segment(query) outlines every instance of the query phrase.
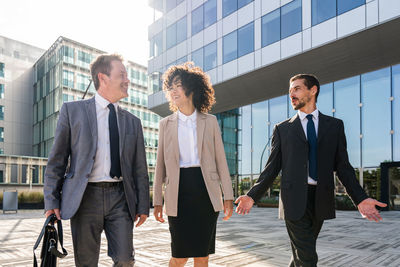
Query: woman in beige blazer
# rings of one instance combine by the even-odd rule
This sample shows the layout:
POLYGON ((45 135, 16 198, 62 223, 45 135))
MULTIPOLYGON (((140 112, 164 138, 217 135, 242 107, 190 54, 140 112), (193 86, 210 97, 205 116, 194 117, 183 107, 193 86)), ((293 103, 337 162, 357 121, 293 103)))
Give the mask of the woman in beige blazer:
POLYGON ((216 117, 207 113, 215 102, 213 89, 208 76, 199 67, 194 67, 192 63, 170 67, 163 76, 163 89, 169 101, 170 108, 174 113, 160 121, 159 128, 159 138, 155 176, 153 190, 154 215, 157 221, 164 222, 163 215, 163 185, 165 185, 164 194, 165 212, 167 216, 171 235, 171 243, 172 257, 170 261, 170 266, 184 266, 188 259, 193 257, 195 266, 208 266, 208 255, 215 253, 215 239, 217 219, 220 211, 224 211, 225 217, 222 219, 227 220, 231 217, 233 209, 233 191, 220 131, 216 117))

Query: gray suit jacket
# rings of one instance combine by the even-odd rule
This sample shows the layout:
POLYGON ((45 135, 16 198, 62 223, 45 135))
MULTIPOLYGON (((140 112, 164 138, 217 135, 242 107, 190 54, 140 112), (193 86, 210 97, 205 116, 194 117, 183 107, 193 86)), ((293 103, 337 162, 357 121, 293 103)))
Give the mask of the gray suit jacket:
MULTIPOLYGON (((49 156, 44 179, 44 194, 45 210, 60 208, 62 219, 70 219, 78 209, 87 185, 94 161, 97 147, 97 123, 95 99, 86 100, 64 103, 61 108, 55 134, 54 143, 49 156), (68 160, 71 162, 67 171, 68 160)), ((149 214, 149 183, 143 134, 140 120, 130 113, 118 107, 118 115, 120 150, 120 158, 124 189, 131 217, 135 218, 135 214, 149 214)))

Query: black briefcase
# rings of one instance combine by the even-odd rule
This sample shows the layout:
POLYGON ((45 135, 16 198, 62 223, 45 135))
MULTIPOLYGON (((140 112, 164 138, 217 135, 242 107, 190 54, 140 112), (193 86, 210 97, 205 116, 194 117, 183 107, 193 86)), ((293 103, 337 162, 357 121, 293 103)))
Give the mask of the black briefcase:
POLYGON ((57 221, 57 231, 54 224, 57 219, 54 213, 53 215, 48 216, 45 222, 41 232, 33 248, 34 262, 33 266, 36 267, 38 266, 36 257, 35 250, 39 245, 43 237, 42 247, 40 255, 41 262, 40 267, 53 267, 57 266, 57 258, 63 258, 67 255, 67 251, 63 248, 63 235, 61 219, 57 221), (58 243, 60 243, 62 249, 62 253, 57 250, 58 243))

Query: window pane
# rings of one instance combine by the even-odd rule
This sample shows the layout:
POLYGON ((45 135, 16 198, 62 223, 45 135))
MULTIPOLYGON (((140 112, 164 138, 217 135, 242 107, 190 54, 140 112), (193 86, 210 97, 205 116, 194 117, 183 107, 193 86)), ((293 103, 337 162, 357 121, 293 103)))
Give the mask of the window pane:
POLYGON ((168 27, 166 33, 166 40, 167 50, 176 44, 176 39, 177 35, 176 30, 176 23, 174 23, 174 24, 168 27))
POLYGON ((252 110, 253 130, 252 134, 253 154, 253 173, 260 173, 260 166, 261 156, 262 156, 261 169, 264 167, 267 161, 267 151, 264 151, 263 157, 262 153, 264 149, 267 144, 269 138, 268 127, 268 100, 266 101, 260 102, 252 105, 252 110))
POLYGON ((217 5, 216 0, 209 0, 205 3, 204 4, 204 28, 206 28, 216 22, 217 14, 217 5))
POLYGON ((332 116, 333 115, 332 111, 333 107, 333 83, 331 83, 320 86, 320 90, 319 95, 317 99, 317 102, 318 110, 322 113, 326 115, 332 116))
POLYGON ((255 23, 251 22, 238 30, 238 57, 245 55, 254 51, 254 24, 255 23))
POLYGON ((360 160, 360 110, 359 106, 360 100, 360 81, 359 76, 355 76, 344 80, 338 81, 334 83, 334 99, 335 117, 336 117, 344 121, 345 132, 347 141, 347 147, 349 158, 350 163, 355 167, 361 167, 360 160))
POLYGON ((1 63, 0 61, 0 77, 3 77, 4 79, 4 63, 1 63))
POLYGON ((290 118, 297 114, 297 110, 294 110, 292 105, 291 104, 291 97, 290 99, 289 95, 287 95, 288 103, 288 117, 290 117, 290 118))
POLYGON ((4 106, 0 106, 0 120, 4 120, 4 106))
POLYGON ((281 8, 281 37, 282 39, 301 31, 302 27, 302 7, 301 0, 295 0, 286 5, 281 8))
POLYGON ((224 0, 222 1, 223 9, 223 17, 224 17, 232 13, 237 10, 237 0, 224 0))
POLYGON ((217 44, 215 40, 214 42, 204 47, 204 71, 207 71, 212 69, 216 67, 217 65, 217 44))
POLYGON ((4 97, 4 85, 2 84, 0 84, 0 99, 3 99, 4 97))
POLYGON ((381 162, 387 160, 391 161, 391 137, 390 133, 391 127, 391 122, 389 118, 391 117, 391 105, 389 100, 391 93, 390 68, 386 68, 380 70, 361 75, 361 93, 363 106, 362 107, 362 132, 363 136, 362 141, 362 162, 363 167, 375 167, 379 166, 381 162))
POLYGON ((248 105, 241 108, 241 119, 242 123, 241 128, 241 144, 242 142, 241 151, 241 157, 242 155, 241 162, 241 174, 246 175, 251 174, 251 154, 252 156, 251 149, 251 138, 247 138, 252 135, 251 134, 251 105, 248 105))
POLYGON ((267 14, 262 17, 262 47, 266 46, 280 40, 280 9, 278 9, 274 11, 267 14))
POLYGON ((240 9, 240 8, 245 6, 251 2, 253 2, 253 0, 238 0, 238 9, 240 9))
POLYGON ((336 16, 336 0, 312 0, 312 24, 313 26, 329 19, 335 16, 336 16))
POLYGON ((187 62, 187 56, 185 56, 180 58, 176 61, 176 65, 179 65, 184 63, 187 62))
POLYGON ((337 0, 337 10, 338 15, 339 15, 346 12, 365 4, 365 0, 350 0, 352 1, 346 0, 337 0))
POLYGON ((203 68, 203 48, 201 48, 193 52, 192 53, 192 60, 195 64, 197 66, 201 68, 203 68))
POLYGON ((396 161, 400 161, 400 65, 397 65, 392 67, 392 87, 393 85, 392 92, 392 96, 394 97, 393 104, 393 114, 392 112, 393 120, 392 118, 393 124, 394 135, 393 138, 393 160, 396 161))
POLYGON ((192 11, 192 36, 199 32, 203 29, 203 5, 192 11))
POLYGON ((155 35, 154 38, 154 56, 156 56, 161 55, 161 54, 163 50, 163 45, 162 30, 161 32, 155 35))
POLYGON ((167 12, 171 10, 176 7, 177 3, 176 4, 176 0, 166 0, 166 10, 167 12))
POLYGON ((237 58, 237 31, 235 31, 223 37, 223 63, 226 63, 233 60, 237 58))
POLYGON ((176 24, 177 26, 176 25, 177 31, 176 29, 177 38, 176 43, 178 44, 185 40, 186 40, 187 36, 187 24, 186 15, 185 17, 179 20, 176 24))

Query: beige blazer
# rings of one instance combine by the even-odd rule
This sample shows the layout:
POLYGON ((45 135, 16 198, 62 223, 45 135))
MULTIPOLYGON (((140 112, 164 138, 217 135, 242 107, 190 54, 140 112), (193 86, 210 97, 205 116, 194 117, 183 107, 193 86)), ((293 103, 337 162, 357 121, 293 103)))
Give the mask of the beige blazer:
MULTIPOLYGON (((215 116, 198 112, 196 121, 197 125, 197 144, 201 169, 204 180, 210 199, 215 211, 223 211, 222 189, 225 200, 233 200, 233 190, 226 159, 221 135, 218 123, 215 116)), ((165 212, 168 216, 177 216, 178 204, 179 175, 180 171, 179 158, 178 127, 178 115, 175 113, 159 121, 159 137, 155 175, 153 189, 153 205, 163 205, 163 199, 162 194, 163 188, 163 184, 165 184, 164 194, 165 212)))

